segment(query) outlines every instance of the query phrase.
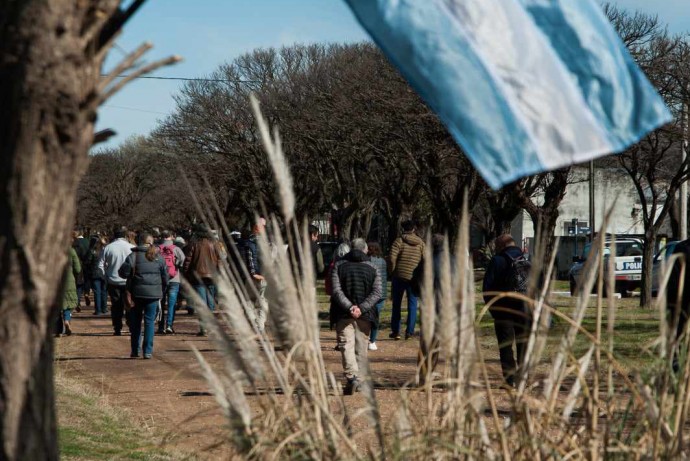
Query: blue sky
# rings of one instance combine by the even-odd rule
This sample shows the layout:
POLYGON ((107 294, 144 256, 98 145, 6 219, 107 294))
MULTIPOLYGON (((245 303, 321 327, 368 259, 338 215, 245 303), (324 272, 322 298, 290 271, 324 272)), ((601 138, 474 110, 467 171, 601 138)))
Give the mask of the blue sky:
MULTIPOLYGON (((119 38, 106 63, 106 70, 124 57, 124 52, 133 50, 144 41, 151 41, 155 47, 145 57, 147 63, 174 54, 182 55, 184 62, 162 69, 152 75, 182 77, 204 77, 221 64, 257 47, 278 47, 296 43, 361 41, 368 37, 356 21, 343 0, 195 0, 149 0, 127 26, 119 38)), ((146 134, 175 107, 173 96, 184 83, 177 81, 139 79, 131 83, 100 110, 97 129, 112 128, 119 134, 106 144, 98 146, 115 146, 131 135, 146 134)), ((690 32, 690 0, 616 0, 621 7, 659 15, 660 19, 668 24, 672 32, 690 32)))

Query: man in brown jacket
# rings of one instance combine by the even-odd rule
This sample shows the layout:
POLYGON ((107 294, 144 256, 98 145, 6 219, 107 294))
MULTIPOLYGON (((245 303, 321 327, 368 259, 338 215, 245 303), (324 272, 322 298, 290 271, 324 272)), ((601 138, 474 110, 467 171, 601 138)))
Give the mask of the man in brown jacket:
POLYGON ((200 224, 194 231, 194 235, 185 249, 185 257, 183 269, 185 276, 200 297, 212 312, 215 308, 215 286, 213 278, 218 272, 220 259, 215 241, 208 228, 200 224))
POLYGON ((390 253, 390 260, 392 279, 392 302, 393 300, 391 327, 392 332, 389 337, 397 340, 401 339, 400 331, 401 323, 401 306, 403 295, 407 293, 408 314, 406 324, 405 340, 414 335, 417 312, 417 299, 412 289, 412 282, 414 271, 423 259, 425 250, 425 246, 423 240, 415 234, 416 227, 413 221, 409 220, 402 223, 403 234, 393 243, 390 253))

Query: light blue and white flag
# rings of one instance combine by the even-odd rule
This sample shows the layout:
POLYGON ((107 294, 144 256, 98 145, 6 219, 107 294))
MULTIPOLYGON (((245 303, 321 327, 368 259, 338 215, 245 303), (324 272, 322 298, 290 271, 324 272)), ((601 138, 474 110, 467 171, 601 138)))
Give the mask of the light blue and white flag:
POLYGON ((671 115, 664 102, 638 67, 598 5, 592 0, 346 0, 359 20, 387 55, 446 125, 453 136, 491 187, 497 188, 520 177, 590 160, 597 157, 622 151, 652 130, 670 121, 671 115))

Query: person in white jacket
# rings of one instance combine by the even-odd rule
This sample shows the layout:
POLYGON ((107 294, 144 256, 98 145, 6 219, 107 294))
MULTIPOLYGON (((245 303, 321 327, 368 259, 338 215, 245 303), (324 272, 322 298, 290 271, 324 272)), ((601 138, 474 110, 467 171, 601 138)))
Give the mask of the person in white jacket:
POLYGON ((107 282, 108 290, 111 300, 111 318, 115 336, 120 336, 122 328, 124 313, 124 303, 126 280, 119 276, 118 271, 127 258, 131 253, 134 246, 126 240, 127 228, 123 226, 117 229, 114 233, 114 240, 106 246, 99 259, 98 266, 100 271, 104 272, 107 282))

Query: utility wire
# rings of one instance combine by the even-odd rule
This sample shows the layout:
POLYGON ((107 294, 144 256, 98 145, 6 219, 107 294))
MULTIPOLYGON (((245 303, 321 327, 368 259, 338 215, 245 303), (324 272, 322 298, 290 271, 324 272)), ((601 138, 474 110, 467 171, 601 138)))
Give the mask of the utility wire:
POLYGON ((112 46, 116 49, 125 56, 125 57, 129 55, 129 52, 123 49, 121 46, 114 42, 112 46))
MULTIPOLYGON (((179 77, 150 76, 139 76, 135 79, 169 80, 178 81, 187 81, 210 82, 216 82, 235 83, 246 84, 257 83, 262 82, 258 80, 243 80, 221 79, 201 78, 179 77)), ((119 78, 126 78, 130 75, 123 75, 125 74, 116 76, 119 78)), ((101 77, 106 77, 106 74, 102 74, 101 77)))
POLYGON ((162 115, 170 115, 169 113, 165 113, 136 108, 122 106, 107 104, 106 104, 102 106, 105 107, 118 109, 134 111, 148 113, 162 115))

